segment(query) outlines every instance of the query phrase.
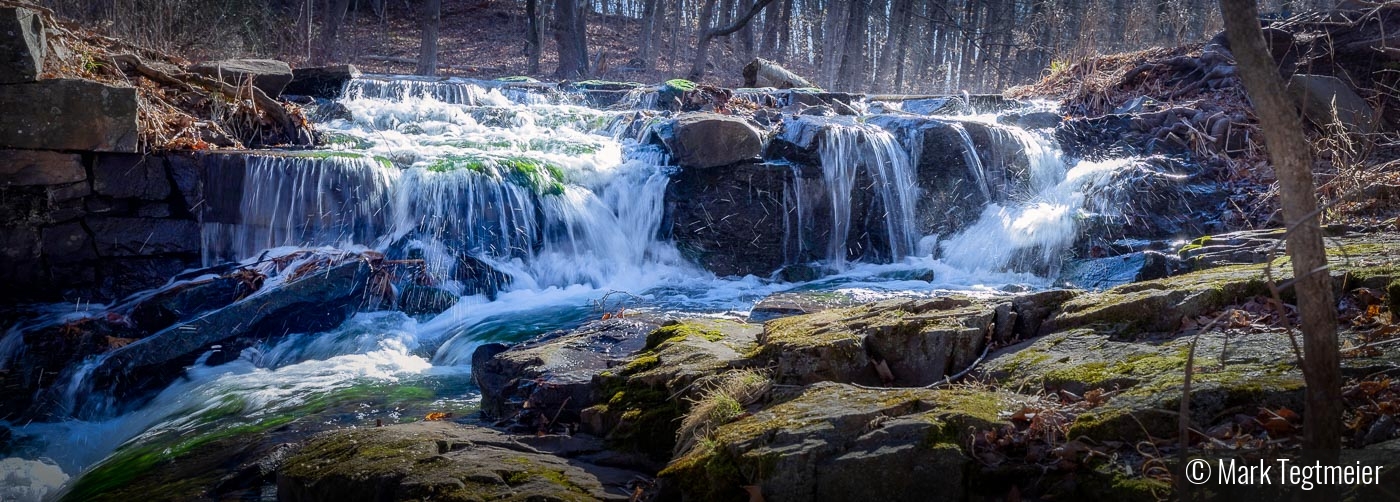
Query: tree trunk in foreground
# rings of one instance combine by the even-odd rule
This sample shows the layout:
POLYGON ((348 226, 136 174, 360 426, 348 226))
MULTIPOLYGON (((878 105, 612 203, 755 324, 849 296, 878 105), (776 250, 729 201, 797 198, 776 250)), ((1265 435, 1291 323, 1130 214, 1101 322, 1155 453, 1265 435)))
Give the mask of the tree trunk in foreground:
POLYGON ((1237 60, 1238 71, 1257 115, 1280 188, 1279 196, 1288 230, 1286 240, 1292 263, 1304 342, 1305 413, 1304 448, 1323 454, 1322 461, 1335 460, 1340 444, 1342 403, 1335 302, 1325 254, 1323 236, 1318 219, 1310 147, 1304 136, 1301 118, 1283 85, 1272 57, 1266 49, 1255 0, 1219 0, 1231 49, 1237 60))
POLYGON ((438 43, 438 36, 441 14, 441 0, 426 0, 424 7, 422 25, 422 34, 419 57, 416 71, 417 75, 435 75, 437 67, 438 43))

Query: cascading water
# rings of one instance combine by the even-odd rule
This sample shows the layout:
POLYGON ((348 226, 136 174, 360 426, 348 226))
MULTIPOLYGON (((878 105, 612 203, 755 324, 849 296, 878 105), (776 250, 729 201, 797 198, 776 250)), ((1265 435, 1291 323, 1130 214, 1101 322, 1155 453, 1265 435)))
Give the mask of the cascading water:
POLYGON ((909 156, 898 144, 889 132, 868 125, 833 123, 827 127, 819 150, 824 180, 829 196, 832 213, 832 228, 826 256, 828 263, 843 264, 849 255, 848 242, 853 217, 851 203, 858 172, 862 167, 869 176, 878 198, 884 209, 884 220, 891 257, 896 261, 914 252, 918 237, 914 222, 914 206, 919 191, 909 156))
MULTIPOLYGON (((245 349, 231 362, 217 366, 196 365, 140 407, 111 407, 106 414, 13 426, 19 460, 0 468, 34 482, 22 491, 0 491, 0 499, 39 500, 113 454, 135 454, 188 437, 270 429, 305 415, 322 428, 367 419, 392 421, 430 411, 471 411, 473 392, 467 371, 473 349, 485 341, 518 340, 598 316, 591 303, 613 289, 634 294, 650 310, 681 315, 743 313, 765 295, 795 286, 756 278, 717 278, 686 261, 665 235, 666 191, 674 170, 660 147, 639 143, 636 132, 655 112, 602 111, 573 104, 584 100, 553 90, 466 81, 370 77, 350 82, 338 118, 319 124, 341 151, 252 155, 224 175, 238 178, 241 189, 202 214, 206 262, 267 260, 300 245, 379 250, 394 259, 421 260, 440 287, 461 297, 455 306, 436 316, 414 318, 398 312, 359 313, 337 328, 321 333, 295 333, 245 349), (456 271, 470 257, 512 276, 510 284, 493 299, 465 288, 456 271)), ((936 237, 921 235, 916 211, 921 195, 916 171, 925 152, 907 151, 890 131, 862 122, 829 118, 818 147, 821 177, 805 177, 795 163, 781 197, 785 252, 792 258, 812 255, 810 236, 830 205, 830 229, 824 257, 839 273, 801 287, 863 289, 877 294, 922 294, 941 289, 986 289, 1009 282, 1048 285, 1049 278, 1005 270, 1027 252, 1049 263, 1072 244, 1087 189, 1106 180, 1123 162, 1081 163, 1068 170, 1046 138, 1018 129, 1007 129, 1028 159, 1028 193, 987 207, 976 224, 931 246, 936 237), (869 215, 883 230, 888 256, 862 255, 863 262, 851 263, 856 193, 868 194, 869 215), (935 281, 900 279, 896 271, 935 270, 935 281)), ((968 177, 990 201, 995 195, 969 133, 960 126, 968 177)), ((12 328, 0 342, 0 365, 19 356, 20 330, 12 328)), ((104 315, 101 305, 84 315, 104 315)), ((639 104, 649 95, 634 93, 639 104)))
POLYGON ((370 245, 388 230, 391 190, 399 174, 397 170, 367 156, 352 154, 331 154, 314 156, 272 155, 248 156, 239 182, 243 187, 231 222, 205 221, 201 230, 205 265, 251 257, 264 250, 281 246, 370 245))

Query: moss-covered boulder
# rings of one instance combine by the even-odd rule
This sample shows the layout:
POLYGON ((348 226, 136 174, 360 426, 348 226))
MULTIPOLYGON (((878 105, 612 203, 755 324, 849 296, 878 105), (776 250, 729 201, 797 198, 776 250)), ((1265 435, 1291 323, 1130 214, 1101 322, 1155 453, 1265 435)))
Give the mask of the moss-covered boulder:
POLYGON ((618 449, 645 455, 659 463, 669 459, 675 444, 680 417, 685 414, 698 394, 726 371, 751 364, 744 354, 752 350, 761 328, 757 325, 722 319, 691 319, 669 322, 649 334, 644 348, 618 367, 598 375, 594 382, 602 397, 601 402, 582 411, 582 430, 607 438, 618 449))
POLYGON ((821 381, 852 382, 866 384, 924 385, 960 371, 978 357, 991 330, 999 301, 955 295, 945 297, 910 300, 890 300, 858 307, 827 310, 814 314, 776 319, 766 323, 755 357, 773 365, 777 382, 791 384, 805 384, 821 381), (893 381, 884 383, 876 365, 884 362, 893 377, 893 381))
POLYGON ((336 431, 313 437, 278 470, 277 497, 285 501, 356 500, 438 500, 442 501, 529 500, 582 501, 587 500, 628 500, 620 471, 547 454, 493 430, 445 422, 420 422, 382 427, 336 431))
POLYGON ((873 390, 823 381, 804 388, 799 395, 717 429, 713 437, 699 442, 689 451, 675 459, 660 474, 664 482, 690 500, 730 500, 742 497, 745 485, 756 487, 767 501, 850 500, 898 500, 917 494, 923 500, 961 500, 965 493, 964 478, 972 461, 960 446, 973 432, 1001 426, 1000 412, 1016 407, 1015 395, 965 390, 931 390, 925 389, 873 390))
POLYGON ((472 375, 482 394, 481 409, 483 416, 494 419, 511 419, 522 424, 536 424, 539 413, 547 413, 550 422, 574 423, 578 421, 579 411, 594 404, 599 398, 593 383, 595 376, 607 370, 624 357, 645 346, 646 334, 656 328, 656 322, 639 318, 614 318, 590 322, 572 330, 561 330, 545 334, 534 340, 502 350, 495 344, 482 345, 473 356, 472 375))

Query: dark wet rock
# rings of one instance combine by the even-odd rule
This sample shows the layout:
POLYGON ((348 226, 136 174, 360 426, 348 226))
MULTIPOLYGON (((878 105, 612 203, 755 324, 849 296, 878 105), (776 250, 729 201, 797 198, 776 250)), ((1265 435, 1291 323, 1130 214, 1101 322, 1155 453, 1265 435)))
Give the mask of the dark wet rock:
POLYGON ((146 200, 164 200, 169 196, 171 189, 166 170, 164 159, 160 157, 137 154, 106 154, 98 156, 93 168, 93 188, 96 193, 115 198, 138 198, 146 200))
POLYGON ((858 302, 849 295, 833 292, 783 292, 770 295, 757 302, 751 310, 748 318, 749 322, 762 322, 782 317, 815 313, 834 308, 855 306, 858 302))
POLYGON ((202 62, 190 66, 189 71, 211 77, 218 78, 231 85, 245 85, 250 78, 253 85, 271 97, 278 97, 294 78, 293 70, 286 62, 267 59, 232 59, 228 60, 202 62))
MULTIPOLYGON (((21 357, 2 362, 8 371, 0 372, 0 387, 7 390, 0 393, 0 420, 13 420, 23 416, 30 408, 39 390, 56 382, 66 369, 89 357, 104 353, 131 342, 145 335, 119 316, 113 317, 99 316, 36 328, 23 332, 21 357)), ((47 397, 38 394, 38 398, 42 404, 47 397)))
MULTIPOLYGON (((560 421, 577 423, 579 411, 593 404, 596 398, 591 382, 595 376, 611 367, 612 362, 644 347, 646 335, 656 327, 655 323, 626 318, 588 322, 577 329, 552 332, 487 358, 473 354, 472 377, 482 392, 481 407, 483 416, 497 420, 508 420, 533 426, 540 413, 558 414, 560 421)), ((477 350, 496 351, 486 346, 477 350)))
POLYGON ((131 310, 130 318, 137 327, 148 332, 155 332, 179 322, 187 321, 199 315, 225 307, 253 293, 261 287, 263 279, 260 273, 229 274, 216 278, 178 284, 137 302, 131 310))
POLYGON ((660 474, 663 481, 692 500, 729 500, 743 497, 743 486, 754 485, 767 501, 850 500, 904 500, 916 493, 919 500, 964 500, 966 481, 974 464, 957 439, 963 429, 983 430, 1000 425, 999 412, 1016 407, 1016 398, 1011 395, 970 391, 943 391, 912 389, 887 391, 863 389, 844 384, 824 382, 806 387, 796 396, 718 428, 710 441, 702 443, 672 461, 660 474))
POLYGON ((47 50, 44 24, 39 16, 32 10, 10 6, 0 8, 0 84, 9 84, 36 81, 43 70, 43 62, 47 50))
POLYGON ((361 72, 353 65, 345 64, 328 66, 299 68, 292 70, 292 78, 281 92, 288 94, 303 95, 326 99, 334 99, 339 98, 347 83, 351 80, 360 76, 361 72))
POLYGON ((28 150, 0 150, 0 187, 43 185, 56 185, 79 182, 88 179, 80 155, 28 150))
POLYGON ((165 329, 111 352, 94 371, 89 383, 99 390, 110 390, 119 395, 128 394, 165 383, 179 375, 170 368, 187 364, 217 344, 224 354, 236 355, 241 348, 254 342, 293 333, 312 333, 333 328, 349 317, 365 300, 365 292, 372 270, 369 263, 354 256, 344 261, 324 265, 325 269, 285 272, 293 275, 285 284, 245 298, 228 306, 165 329))
POLYGON ((119 87, 81 79, 50 79, 30 83, 6 85, 0 92, 0 109, 5 110, 0 116, 0 147, 54 150, 79 150, 103 152, 138 152, 137 101, 135 88, 119 87))
POLYGON ((752 126, 741 118, 711 113, 688 113, 658 124, 653 129, 653 133, 669 152, 672 161, 683 168, 703 169, 727 165, 759 158, 764 148, 763 136, 752 126))
POLYGON ((808 282, 816 280, 828 274, 832 273, 832 269, 824 266, 817 262, 786 265, 777 272, 777 278, 785 282, 808 282))
POLYGON ((423 422, 382 427, 328 432, 310 440, 278 470, 277 494, 280 501, 363 500, 407 501, 424 499, 450 501, 509 499, 526 500, 628 500, 632 491, 627 484, 636 473, 552 455, 501 433, 486 428, 443 422, 423 422))
MULTIPOLYGON (((805 262, 824 258, 830 226, 830 209, 824 209, 825 191, 821 185, 821 169, 790 165, 742 163, 717 168, 703 169, 685 169, 675 175, 667 188, 666 211, 669 233, 684 256, 717 275, 752 275, 766 276, 789 262, 805 262), (785 225, 796 226, 801 215, 788 213, 785 208, 796 206, 796 194, 792 194, 793 180, 802 178, 806 200, 819 207, 804 208, 806 215, 794 239, 785 239, 785 225)), ((863 209, 870 195, 863 190, 855 195, 855 204, 863 209)))
POLYGON ((200 236, 198 224, 190 220, 142 218, 109 217, 88 217, 85 222, 87 228, 91 230, 98 254, 102 256, 142 256, 175 253, 198 253, 200 249, 200 236))
POLYGON ((1179 257, 1189 266, 1198 270, 1233 264, 1261 264, 1286 253, 1282 243, 1286 232, 1282 229, 1264 229, 1243 231, 1203 236, 1193 240, 1178 250, 1179 257))
POLYGON ((1112 241, 1123 239, 1166 239, 1220 232, 1225 228, 1219 216, 1227 211, 1228 203, 1226 191, 1207 167, 1158 156, 1145 159, 1115 171, 1111 179, 1086 193, 1087 208, 1095 215, 1084 222, 1079 239, 1101 247, 1109 247, 1112 241))
POLYGON ((1011 195, 1024 192, 1028 186, 1027 157, 1020 144, 1008 133, 982 123, 970 122, 952 122, 938 119, 892 115, 871 117, 868 122, 890 131, 906 150, 919 153, 912 158, 919 186, 925 195, 918 199, 915 212, 921 234, 949 235, 976 221, 987 203, 1006 200, 1011 195), (985 184, 980 184, 971 166, 981 164, 985 184), (967 133, 966 139, 960 131, 967 133))
POLYGON ((997 116, 998 123, 1028 129, 1037 129, 1052 128, 1057 126, 1064 120, 1059 114, 1051 112, 1029 112, 1023 113, 1011 112, 997 116))
POLYGON ((471 295, 478 294, 485 295, 490 299, 494 299, 497 293, 512 283, 512 277, 481 260, 468 255, 463 255, 458 258, 458 262, 454 272, 454 278, 462 283, 465 294, 471 295))
MULTIPOLYGON (((315 98, 301 104, 303 111, 309 119, 315 122, 328 122, 336 120, 353 120, 353 114, 343 103, 324 98, 315 98)), ((343 144, 357 148, 367 148, 372 145, 356 138, 345 135, 328 135, 319 142, 325 144, 343 144)))
POLYGON ((398 309, 411 316, 426 315, 435 315, 443 312, 455 305, 460 298, 456 295, 443 289, 429 286, 409 285, 400 292, 398 300, 398 309))

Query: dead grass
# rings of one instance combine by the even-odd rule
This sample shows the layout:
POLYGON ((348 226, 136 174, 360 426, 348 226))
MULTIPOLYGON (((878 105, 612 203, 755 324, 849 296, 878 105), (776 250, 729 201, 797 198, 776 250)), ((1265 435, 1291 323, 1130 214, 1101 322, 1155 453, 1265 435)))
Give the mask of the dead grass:
POLYGON ((701 396, 693 401, 689 412, 684 416, 677 435, 676 455, 680 456, 689 451, 698 442, 712 436, 717 428, 747 414, 747 407, 757 402, 768 393, 772 386, 772 382, 764 372, 749 369, 726 372, 703 390, 701 396))

